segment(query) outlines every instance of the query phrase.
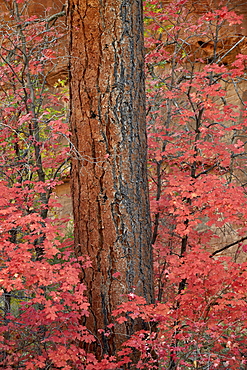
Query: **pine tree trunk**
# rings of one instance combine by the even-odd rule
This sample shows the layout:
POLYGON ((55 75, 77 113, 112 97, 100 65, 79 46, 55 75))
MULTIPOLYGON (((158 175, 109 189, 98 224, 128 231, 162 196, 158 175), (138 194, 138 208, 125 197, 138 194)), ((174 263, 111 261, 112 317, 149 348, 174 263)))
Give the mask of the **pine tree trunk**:
POLYGON ((87 286, 87 292, 91 306, 86 324, 90 331, 97 337, 98 353, 114 354, 116 350, 132 331, 142 327, 138 323, 128 323, 115 328, 115 334, 107 338, 99 334, 98 329, 104 329, 112 322, 111 311, 125 299, 123 295, 133 292, 146 298, 149 304, 153 299, 151 233, 147 177, 145 107, 142 0, 69 0, 70 47, 70 73, 72 146, 73 151, 72 170, 72 191, 75 226, 75 242, 77 253, 90 256, 92 267, 85 270, 83 279, 87 286), (113 276, 117 272, 121 273, 119 277, 113 276))

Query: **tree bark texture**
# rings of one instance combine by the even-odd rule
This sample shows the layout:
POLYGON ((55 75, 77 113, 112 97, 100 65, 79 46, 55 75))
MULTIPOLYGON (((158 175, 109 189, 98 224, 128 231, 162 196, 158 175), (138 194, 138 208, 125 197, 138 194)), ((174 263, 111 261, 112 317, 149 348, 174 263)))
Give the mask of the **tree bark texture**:
POLYGON ((114 354, 116 349, 138 325, 129 322, 115 328, 115 333, 109 337, 100 336, 98 329, 104 329, 112 322, 111 311, 125 299, 124 295, 131 292, 145 297, 149 304, 153 299, 151 233, 147 177, 145 109, 144 60, 142 0, 69 0, 70 50, 70 76, 72 147, 73 152, 72 167, 72 191, 75 226, 75 243, 78 254, 90 256, 92 267, 85 270, 83 279, 87 286, 90 305, 90 316, 86 322, 87 327, 96 336, 99 350, 103 353, 114 354), (119 277, 113 275, 117 272, 121 273, 119 277))

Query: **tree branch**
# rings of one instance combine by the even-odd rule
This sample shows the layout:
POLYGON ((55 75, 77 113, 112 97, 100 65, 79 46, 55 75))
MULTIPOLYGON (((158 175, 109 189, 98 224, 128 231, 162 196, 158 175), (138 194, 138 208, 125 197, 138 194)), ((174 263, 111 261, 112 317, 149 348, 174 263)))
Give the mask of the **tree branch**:
POLYGON ((212 257, 217 254, 237 244, 242 242, 247 239, 247 236, 244 237, 238 240, 237 241, 227 245, 220 249, 213 252, 210 256, 211 257, 212 257))

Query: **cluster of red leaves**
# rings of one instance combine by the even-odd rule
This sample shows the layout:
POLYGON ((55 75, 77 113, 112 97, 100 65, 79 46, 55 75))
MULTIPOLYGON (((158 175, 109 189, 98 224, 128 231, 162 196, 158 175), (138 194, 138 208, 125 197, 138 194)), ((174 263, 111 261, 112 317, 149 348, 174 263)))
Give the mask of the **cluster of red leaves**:
POLYGON ((201 369, 245 369, 247 361, 246 347, 247 343, 247 267, 244 242, 247 238, 246 178, 246 104, 242 97, 241 84, 246 78, 246 55, 237 55, 235 61, 229 65, 220 62, 234 45, 222 47, 221 37, 236 35, 234 25, 241 23, 241 17, 224 7, 208 10, 200 17, 194 15, 186 1, 176 1, 163 8, 159 1, 153 0, 145 2, 145 13, 147 60, 147 86, 149 161, 151 207, 154 227, 153 233, 156 304, 148 306, 143 298, 133 295, 114 312, 119 322, 124 322, 127 316, 132 319, 141 318, 147 325, 147 329, 136 333, 125 344, 126 348, 120 354, 130 359, 132 349, 140 352, 139 363, 132 368, 201 369), (211 42, 214 46, 206 56, 205 48, 211 42), (230 252, 230 256, 221 256, 220 249, 230 252))
POLYGON ((45 17, 41 18, 37 16, 24 17, 29 5, 24 1, 15 1, 8 5, 8 10, 1 22, 0 34, 1 38, 0 57, 0 191, 0 367, 7 370, 14 369, 84 369, 87 362, 95 361, 92 355, 88 358, 81 345, 95 340, 82 324, 83 317, 88 314, 88 304, 84 293, 85 287, 80 280, 81 271, 90 264, 86 258, 75 258, 71 239, 65 236, 51 217, 52 205, 56 202, 50 197, 54 187, 59 184, 66 173, 69 150, 68 141, 64 146, 61 137, 69 137, 64 104, 67 98, 62 89, 49 91, 46 86, 46 78, 56 66, 54 49, 59 50, 57 44, 61 36, 61 24, 51 26, 45 17))
MULTIPOLYGON (((126 318, 143 320, 145 329, 136 333, 126 341, 117 358, 108 356, 98 363, 93 354, 85 352, 83 344, 96 340, 81 323, 88 312, 88 302, 83 294, 85 289, 79 278, 81 270, 89 265, 88 260, 75 258, 70 243, 48 216, 53 188, 62 179, 68 156, 68 145, 58 152, 59 138, 69 136, 62 106, 66 98, 58 92, 52 94, 45 88, 45 78, 55 64, 54 45, 61 36, 54 27, 49 28, 45 20, 34 16, 26 19, 13 9, 12 20, 1 25, 0 102, 0 148, 1 164, 0 189, 2 196, 0 202, 0 286, 1 292, 0 315, 0 366, 5 369, 82 369, 93 370, 129 368, 157 369, 163 367, 169 369, 244 369, 246 362, 247 264, 238 258, 238 251, 247 249, 242 244, 247 237, 247 229, 245 143, 247 121, 244 110, 240 113, 239 106, 228 103, 228 86, 236 86, 236 96, 241 94, 240 86, 245 76, 246 55, 239 55, 230 67, 217 62, 221 59, 217 46, 219 34, 239 23, 240 17, 225 7, 205 12, 200 18, 195 18, 184 0, 173 2, 163 10, 158 0, 149 0, 145 5, 146 44, 147 50, 147 83, 150 192, 154 228, 153 232, 156 303, 148 306, 143 298, 130 294, 129 299, 113 312, 118 323, 126 322, 126 318), (198 38, 215 45, 212 55, 205 57, 197 43, 198 38), (228 249, 230 245, 237 247, 232 257, 216 257, 215 249, 228 249), (140 353, 138 364, 132 364, 133 353, 140 353), (192 55, 195 43, 199 49, 198 54, 192 55)), ((24 5, 24 0, 15 1, 15 10, 24 5)), ((107 336, 112 335, 110 328, 100 334, 107 336)))
MULTIPOLYGON (((246 293, 247 263, 240 264, 231 262, 230 258, 212 259, 209 253, 195 247, 187 256, 181 259, 180 266, 174 258, 174 264, 170 263, 170 269, 169 280, 170 288, 173 292, 179 284, 181 280, 186 279, 186 287, 182 293, 176 295, 172 298, 168 288, 165 289, 170 298, 167 302, 158 302, 154 305, 146 305, 144 299, 133 295, 130 302, 124 303, 114 313, 118 315, 128 314, 132 319, 140 317, 151 326, 147 329, 134 334, 125 344, 127 350, 135 349, 141 352, 138 368, 145 368, 158 369, 160 365, 168 368, 173 367, 179 369, 207 368, 212 369, 218 368, 239 369, 246 363, 246 331, 247 327, 246 314, 247 309, 246 300, 246 293)), ((120 321, 126 317, 119 316, 120 321)))
POLYGON ((2 197, 0 207, 1 229, 0 239, 1 247, 0 255, 1 313, 0 338, 1 344, 1 352, 0 359, 1 367, 8 369, 17 368, 35 369, 50 365, 54 368, 69 368, 68 363, 80 363, 83 353, 76 345, 81 341, 89 341, 93 339, 80 323, 81 315, 87 315, 88 302, 83 294, 85 287, 80 283, 79 274, 84 262, 71 258, 72 253, 67 241, 59 242, 57 230, 48 219, 44 220, 37 212, 28 214, 22 204, 23 198, 25 202, 27 190, 17 185, 11 188, 2 181, 0 185, 2 197), (41 234, 45 236, 39 246, 42 250, 42 258, 37 258, 37 242, 41 234), (58 251, 62 248, 63 252, 58 251))

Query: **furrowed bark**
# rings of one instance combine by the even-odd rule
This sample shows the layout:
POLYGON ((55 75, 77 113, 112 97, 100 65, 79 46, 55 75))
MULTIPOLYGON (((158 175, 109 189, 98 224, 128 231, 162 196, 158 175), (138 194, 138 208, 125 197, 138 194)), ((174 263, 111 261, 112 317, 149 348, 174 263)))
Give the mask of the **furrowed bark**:
POLYGON ((147 178, 145 106, 142 0, 86 0, 69 0, 70 49, 70 75, 72 146, 73 151, 72 170, 72 191, 75 226, 75 242, 78 254, 88 255, 92 262, 92 268, 85 269, 83 279, 86 284, 91 308, 86 324, 89 330, 98 338, 99 352, 113 354, 123 341, 135 330, 142 327, 142 324, 128 322, 115 328, 115 334, 107 338, 103 336, 100 341, 98 329, 104 328, 112 322, 111 311, 125 299, 123 295, 133 292, 146 298, 148 303, 153 302, 151 232, 147 178), (121 273, 119 277, 112 276, 117 272, 121 273))

